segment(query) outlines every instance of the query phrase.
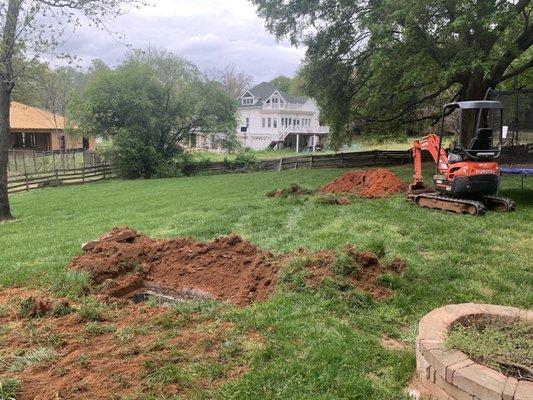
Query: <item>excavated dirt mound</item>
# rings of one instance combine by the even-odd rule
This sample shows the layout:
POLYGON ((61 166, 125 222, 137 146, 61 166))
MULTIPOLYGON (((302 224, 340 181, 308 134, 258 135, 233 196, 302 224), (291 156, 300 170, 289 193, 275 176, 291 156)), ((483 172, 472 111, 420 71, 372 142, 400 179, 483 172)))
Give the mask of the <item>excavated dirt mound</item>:
MULTIPOLYGON (((182 299, 199 298, 213 298, 219 300, 225 300, 238 305, 245 305, 257 300, 262 300, 266 298, 276 282, 279 264, 272 254, 264 251, 235 235, 220 238, 208 243, 203 243, 190 238, 177 238, 169 240, 158 240, 137 234, 133 239, 128 235, 128 240, 119 242, 106 240, 95 244, 82 255, 74 258, 68 268, 89 271, 94 282, 102 285, 102 294, 120 298, 128 298, 157 289, 169 296, 182 299)), ((116 227, 112 232, 116 235, 118 231, 116 227)))
POLYGON ((306 266, 307 272, 305 278, 307 286, 313 288, 318 288, 325 278, 337 277, 341 276, 347 283, 361 291, 366 293, 376 300, 381 300, 391 296, 394 292, 389 288, 385 287, 379 282, 379 278, 386 273, 400 274, 406 269, 406 263, 402 260, 397 258, 387 264, 383 264, 377 255, 369 251, 357 251, 353 245, 347 245, 344 250, 344 253, 351 262, 344 261, 351 267, 341 271, 337 265, 338 255, 335 251, 329 250, 325 250, 311 255, 309 264, 306 266))
POLYGON ((400 180, 396 174, 389 170, 384 168, 378 168, 369 170, 353 171, 347 172, 342 175, 333 181, 320 188, 319 193, 346 193, 355 194, 367 198, 375 198, 384 197, 405 191, 408 186, 400 180))
MULTIPOLYGON (((138 303, 155 294, 163 302, 196 299, 213 299, 227 301, 237 305, 247 305, 255 301, 266 300, 278 280, 278 272, 294 254, 287 254, 276 257, 235 235, 218 238, 206 244, 190 238, 178 238, 167 240, 152 239, 126 228, 113 228, 112 233, 117 241, 110 240, 108 233, 92 243, 83 255, 74 258, 68 268, 89 271, 94 283, 98 285, 100 296, 106 301, 112 299, 128 299, 138 303)), ((367 251, 357 251, 349 244, 344 251, 352 260, 348 267, 354 270, 345 275, 347 283, 379 299, 389 296, 392 291, 380 285, 378 280, 381 275, 388 272, 401 273, 406 265, 402 260, 396 260, 388 265, 383 265, 374 253, 367 251)), ((325 278, 338 274, 335 270, 338 256, 335 251, 322 251, 309 256, 315 261, 307 265, 307 278, 310 287, 314 287, 325 278)))

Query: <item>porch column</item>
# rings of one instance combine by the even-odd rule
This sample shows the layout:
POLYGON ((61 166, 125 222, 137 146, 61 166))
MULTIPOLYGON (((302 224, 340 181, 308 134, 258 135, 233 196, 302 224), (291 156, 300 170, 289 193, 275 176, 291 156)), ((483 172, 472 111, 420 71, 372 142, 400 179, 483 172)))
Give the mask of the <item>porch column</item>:
POLYGON ((315 153, 316 143, 316 135, 313 135, 312 146, 312 152, 315 153))
POLYGON ((296 151, 298 154, 299 150, 299 134, 297 134, 296 137, 296 151))

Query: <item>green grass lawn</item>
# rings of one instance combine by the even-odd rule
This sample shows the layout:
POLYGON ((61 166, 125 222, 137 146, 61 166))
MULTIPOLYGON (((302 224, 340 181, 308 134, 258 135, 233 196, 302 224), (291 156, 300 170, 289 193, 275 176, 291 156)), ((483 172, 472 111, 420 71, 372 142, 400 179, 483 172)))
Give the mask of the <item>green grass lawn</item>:
MULTIPOLYGON (((272 200, 264 196, 267 191, 294 183, 316 189, 344 171, 337 169, 323 169, 226 175, 143 181, 111 181, 80 186, 44 189, 11 196, 13 211, 17 219, 0 225, 0 286, 31 286, 48 288, 60 294, 77 295, 86 277, 65 271, 70 259, 81 252, 80 244, 96 237, 117 225, 128 225, 150 236, 165 237, 188 235, 204 240, 235 232, 264 249, 279 253, 303 247, 312 251, 323 249, 340 249, 349 242, 362 249, 384 244, 387 258, 402 257, 409 265, 402 277, 391 278, 388 282, 396 294, 385 301, 349 301, 336 291, 318 291, 281 289, 269 300, 251 307, 222 312, 219 318, 227 318, 244 329, 257 331, 264 337, 266 345, 255 351, 243 376, 227 383, 217 392, 208 396, 225 399, 406 399, 403 389, 413 372, 415 363, 413 346, 419 318, 432 309, 448 303, 483 302, 531 308, 533 304, 533 181, 527 180, 523 191, 518 177, 503 177, 501 193, 516 199, 517 211, 510 214, 489 213, 481 218, 419 209, 406 202, 403 196, 377 200, 358 199, 348 206, 319 205, 310 197, 272 200), (389 350, 380 346, 379 340, 384 334, 407 345, 405 350, 389 350)), ((394 168, 407 182, 412 172, 409 167, 394 168)))

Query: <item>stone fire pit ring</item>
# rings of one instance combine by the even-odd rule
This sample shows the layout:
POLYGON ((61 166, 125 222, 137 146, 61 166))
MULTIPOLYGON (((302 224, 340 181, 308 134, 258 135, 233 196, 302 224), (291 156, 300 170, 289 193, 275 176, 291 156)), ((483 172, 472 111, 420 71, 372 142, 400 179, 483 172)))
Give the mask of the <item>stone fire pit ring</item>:
POLYGON ((417 373, 423 386, 436 400, 533 400, 533 382, 508 377, 495 370, 474 362, 464 353, 458 350, 445 348, 444 344, 448 331, 452 325, 468 318, 484 318, 488 322, 495 320, 506 320, 510 322, 518 319, 533 324, 533 311, 523 310, 513 307, 484 304, 465 303, 445 306, 432 311, 421 319, 416 344, 416 355, 417 373))

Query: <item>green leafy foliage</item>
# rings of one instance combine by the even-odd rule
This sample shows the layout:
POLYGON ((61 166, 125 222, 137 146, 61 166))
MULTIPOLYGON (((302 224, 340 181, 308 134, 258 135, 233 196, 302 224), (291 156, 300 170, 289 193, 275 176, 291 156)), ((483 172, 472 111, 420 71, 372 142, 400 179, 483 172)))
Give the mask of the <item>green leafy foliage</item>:
POLYGON ((270 81, 270 83, 271 83, 279 89, 285 92, 289 92, 289 90, 291 86, 292 79, 288 77, 281 75, 270 81))
POLYGON ((533 67, 531 49, 533 42, 532 5, 531 1, 457 0, 439 0, 429 2, 425 0, 358 2, 279 0, 252 0, 258 7, 259 16, 266 18, 267 28, 279 38, 288 37, 294 44, 304 44, 308 48, 302 71, 305 81, 305 91, 318 100, 323 115, 333 130, 332 145, 336 147, 351 140, 357 134, 391 135, 424 131, 431 123, 439 118, 440 106, 452 100, 478 100, 484 97, 486 90, 525 73, 533 67))
POLYGON ((220 86, 205 79, 193 65, 173 54, 150 48, 146 53, 132 53, 124 63, 114 70, 104 71, 95 78, 79 98, 72 102, 71 113, 76 123, 85 131, 113 138, 113 158, 120 175, 127 178, 143 178, 176 176, 177 166, 174 162, 174 157, 182 151, 181 144, 189 139, 190 135, 197 130, 223 133, 235 131, 236 105, 234 100, 224 92, 220 86))
POLYGON ((246 170, 248 171, 253 170, 256 165, 258 161, 255 152, 246 149, 236 154, 235 158, 225 158, 224 162, 228 168, 237 170, 238 169, 246 170))

